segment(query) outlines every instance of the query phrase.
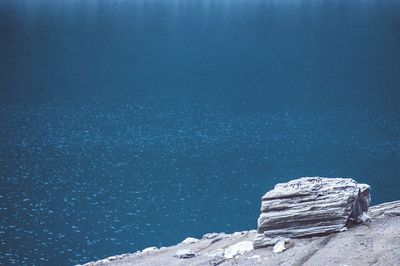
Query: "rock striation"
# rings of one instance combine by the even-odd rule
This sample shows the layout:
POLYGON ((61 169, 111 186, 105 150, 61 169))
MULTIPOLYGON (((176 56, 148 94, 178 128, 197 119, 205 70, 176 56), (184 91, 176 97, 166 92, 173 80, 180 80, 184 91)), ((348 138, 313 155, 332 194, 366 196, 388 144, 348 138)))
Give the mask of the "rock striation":
POLYGON ((261 212, 258 221, 257 235, 253 243, 255 248, 259 248, 267 246, 274 245, 279 241, 279 237, 290 238, 295 238, 333 233, 343 231, 349 222, 359 223, 365 221, 370 203, 370 186, 366 184, 359 184, 351 178, 334 178, 312 177, 304 177, 284 183, 277 184, 274 189, 268 192, 262 197, 261 212))
POLYGON ((370 209, 370 214, 375 217, 391 217, 400 216, 400 200, 396 201, 390 202, 380 204, 375 206, 372 206, 370 209))

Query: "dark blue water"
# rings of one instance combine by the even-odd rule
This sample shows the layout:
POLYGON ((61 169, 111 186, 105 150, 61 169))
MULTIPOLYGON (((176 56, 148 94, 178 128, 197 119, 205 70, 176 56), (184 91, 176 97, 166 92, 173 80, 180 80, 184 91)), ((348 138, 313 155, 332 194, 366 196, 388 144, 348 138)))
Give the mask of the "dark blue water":
POLYGON ((188 236, 198 237, 212 231, 235 231, 255 228, 261 196, 276 183, 301 176, 352 177, 359 181, 372 184, 373 203, 399 199, 400 167, 400 1, 324 1, 188 0, 83 1, 1 0, 0 8, 0 264, 70 265, 141 249, 152 245, 163 246, 176 243, 188 236))

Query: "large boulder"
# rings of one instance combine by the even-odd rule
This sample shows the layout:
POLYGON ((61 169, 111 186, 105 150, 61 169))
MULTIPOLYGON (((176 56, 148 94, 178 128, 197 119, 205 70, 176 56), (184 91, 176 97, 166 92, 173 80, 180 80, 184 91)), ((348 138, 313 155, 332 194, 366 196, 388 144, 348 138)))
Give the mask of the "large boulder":
POLYGON ((344 230, 349 221, 357 223, 365 220, 365 215, 368 211, 370 202, 370 186, 366 184, 359 184, 351 178, 334 178, 312 177, 304 177, 285 183, 277 184, 274 189, 268 192, 262 197, 261 210, 261 214, 258 220, 258 224, 257 235, 253 243, 255 248, 258 248, 271 245, 275 245, 279 237, 294 238, 332 233, 344 230))

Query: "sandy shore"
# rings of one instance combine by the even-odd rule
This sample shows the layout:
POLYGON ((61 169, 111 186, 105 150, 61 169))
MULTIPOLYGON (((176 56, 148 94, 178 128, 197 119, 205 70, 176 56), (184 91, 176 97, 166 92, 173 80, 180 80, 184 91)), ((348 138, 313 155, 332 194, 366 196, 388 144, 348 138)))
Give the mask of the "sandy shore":
POLYGON ((253 241, 256 234, 255 230, 244 231, 231 234, 221 234, 209 235, 194 243, 181 243, 173 246, 157 249, 148 249, 148 251, 114 256, 95 262, 90 262, 84 265, 90 266, 99 265, 146 265, 157 266, 180 265, 184 266, 191 265, 324 265, 347 266, 362 265, 400 265, 400 200, 371 207, 369 214, 371 218, 371 222, 361 225, 354 226, 343 232, 325 236, 297 239, 290 239, 286 251, 276 254, 272 251, 272 247, 253 250, 231 259, 224 258, 224 251, 230 246, 243 241, 253 241), (173 257, 181 249, 189 249, 195 253, 194 257, 185 259, 173 257))

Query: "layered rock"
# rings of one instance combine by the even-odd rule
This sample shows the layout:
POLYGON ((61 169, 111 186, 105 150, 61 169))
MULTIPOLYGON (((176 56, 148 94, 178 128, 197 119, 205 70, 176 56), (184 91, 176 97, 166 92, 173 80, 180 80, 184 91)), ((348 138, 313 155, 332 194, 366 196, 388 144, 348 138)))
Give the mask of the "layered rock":
POLYGON ((262 197, 261 214, 258 220, 258 224, 257 235, 253 243, 255 248, 258 248, 276 244, 279 237, 295 238, 323 234, 327 234, 344 230, 349 221, 358 222, 365 220, 365 213, 368 211, 370 202, 370 186, 365 184, 359 184, 352 179, 348 178, 303 177, 286 183, 277 184, 274 189, 268 192, 262 197))

